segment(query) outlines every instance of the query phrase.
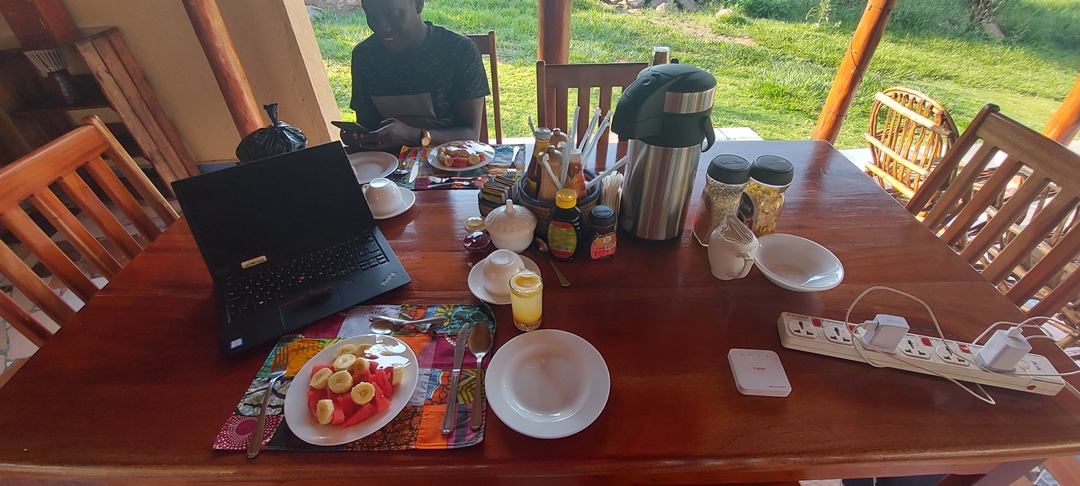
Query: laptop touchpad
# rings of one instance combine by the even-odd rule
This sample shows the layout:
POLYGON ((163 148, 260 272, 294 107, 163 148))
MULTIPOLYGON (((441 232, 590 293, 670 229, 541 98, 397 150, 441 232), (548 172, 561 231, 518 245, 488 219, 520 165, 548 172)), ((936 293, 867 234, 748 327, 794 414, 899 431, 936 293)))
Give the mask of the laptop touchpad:
POLYGON ((279 308, 285 330, 292 330, 304 326, 333 313, 339 311, 345 306, 333 284, 326 287, 312 292, 289 302, 282 304, 279 308))

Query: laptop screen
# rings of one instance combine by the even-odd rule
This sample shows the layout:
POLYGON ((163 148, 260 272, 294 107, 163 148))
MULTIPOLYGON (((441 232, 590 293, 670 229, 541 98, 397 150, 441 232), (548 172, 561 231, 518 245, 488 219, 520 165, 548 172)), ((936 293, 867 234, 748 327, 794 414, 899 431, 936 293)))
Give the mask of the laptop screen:
POLYGON ((325 144, 174 182, 173 187, 195 239, 212 274, 238 270, 242 263, 265 257, 270 262, 287 260, 299 254, 339 242, 374 226, 374 220, 342 146, 338 141, 325 144))

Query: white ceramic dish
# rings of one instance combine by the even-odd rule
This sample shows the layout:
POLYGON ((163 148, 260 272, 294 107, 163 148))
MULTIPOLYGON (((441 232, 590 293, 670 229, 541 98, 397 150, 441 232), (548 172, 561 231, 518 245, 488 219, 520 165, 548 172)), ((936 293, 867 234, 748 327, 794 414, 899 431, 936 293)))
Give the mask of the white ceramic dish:
POLYGON ((386 176, 393 172, 398 166, 398 159, 389 153, 381 152, 359 152, 348 155, 348 157, 354 173, 357 179, 358 183, 363 184, 369 183, 373 179, 386 176))
POLYGON ((418 364, 414 353, 404 342, 392 337, 371 334, 353 337, 339 341, 321 351, 308 361, 297 373, 286 394, 284 410, 285 419, 291 431, 300 439, 312 444, 326 446, 343 444, 365 437, 380 429, 396 417, 409 401, 415 391, 418 381, 418 364), (319 363, 332 363, 334 358, 334 350, 345 344, 373 344, 368 352, 380 356, 375 361, 381 366, 405 366, 405 371, 402 381, 394 390, 389 408, 354 426, 344 429, 334 425, 323 425, 318 423, 314 415, 310 412, 307 400, 307 393, 313 365, 319 363))
POLYGON ((395 217, 402 214, 413 206, 416 200, 416 196, 414 192, 404 187, 397 186, 400 192, 401 192, 402 202, 399 208, 387 214, 377 214, 373 212, 374 219, 379 220, 383 220, 395 217))
MULTIPOLYGON (((510 304, 510 295, 508 294, 502 296, 494 295, 487 291, 484 285, 483 265, 486 263, 486 259, 475 264, 468 274, 468 284, 470 289, 474 296, 488 303, 498 305, 503 305, 510 304)), ((540 272, 539 266, 532 260, 524 255, 520 255, 526 268, 539 274, 540 272)))
POLYGON ((454 142, 449 142, 438 146, 430 150, 427 156, 427 161, 433 167, 440 170, 454 172, 458 172, 470 170, 488 165, 492 160, 495 154, 494 148, 481 142, 471 141, 472 145, 477 153, 485 153, 485 159, 477 164, 464 167, 460 167, 445 166, 437 159, 438 149, 445 147, 454 142))
POLYGON ((592 345, 580 337, 565 331, 550 329, 541 329, 519 335, 503 345, 493 357, 486 372, 485 385, 490 406, 497 417, 513 430, 531 437, 549 439, 566 437, 587 428, 604 410, 610 391, 610 375, 604 359, 592 345))
POLYGON ((758 267, 769 280, 785 289, 801 292, 821 291, 831 289, 840 284, 844 276, 844 268, 838 258, 826 248, 808 239, 792 235, 775 233, 760 237, 756 260, 758 267))

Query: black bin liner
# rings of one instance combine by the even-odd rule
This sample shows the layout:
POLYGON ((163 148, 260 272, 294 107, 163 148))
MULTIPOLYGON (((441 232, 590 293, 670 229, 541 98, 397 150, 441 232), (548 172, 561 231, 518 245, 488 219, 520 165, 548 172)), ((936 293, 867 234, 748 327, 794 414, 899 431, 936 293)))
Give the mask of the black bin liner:
POLYGON ((241 164, 305 148, 307 140, 301 130, 278 120, 277 103, 271 103, 263 106, 272 122, 269 126, 259 129, 243 138, 237 147, 235 154, 241 164))

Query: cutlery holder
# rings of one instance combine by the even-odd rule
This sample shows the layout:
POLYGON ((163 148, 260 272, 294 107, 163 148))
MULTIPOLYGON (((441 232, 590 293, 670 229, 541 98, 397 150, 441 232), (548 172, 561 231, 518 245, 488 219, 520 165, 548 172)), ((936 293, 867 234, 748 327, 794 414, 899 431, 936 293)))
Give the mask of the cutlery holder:
MULTIPOLYGON (((540 201, 528 195, 524 188, 527 179, 523 177, 516 183, 513 198, 515 203, 526 207, 537 217, 536 235, 546 239, 548 225, 551 219, 551 211, 555 206, 554 201, 550 202, 540 201)), ((589 214, 592 208, 598 204, 603 185, 602 180, 587 190, 585 197, 577 199, 577 208, 585 215, 589 214)), ((584 170, 586 182, 592 180, 596 174, 588 169, 584 170)), ((480 207, 483 208, 483 202, 480 207)))

